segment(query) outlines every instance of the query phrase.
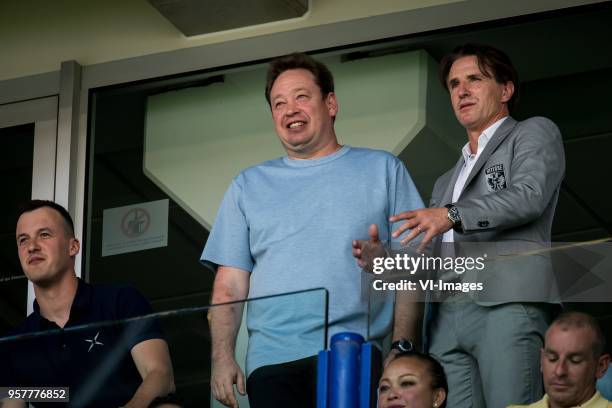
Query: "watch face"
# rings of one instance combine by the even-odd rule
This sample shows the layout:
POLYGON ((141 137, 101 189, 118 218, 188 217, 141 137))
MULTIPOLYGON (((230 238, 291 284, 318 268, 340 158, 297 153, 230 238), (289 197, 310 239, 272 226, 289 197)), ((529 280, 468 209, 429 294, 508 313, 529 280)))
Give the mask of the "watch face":
POLYGON ((457 209, 457 208, 453 206, 451 206, 448 210, 448 217, 454 224, 461 220, 457 209))
POLYGON ((396 341, 392 346, 392 348, 399 350, 401 352, 408 352, 414 350, 414 346, 410 340, 401 339, 403 340, 396 341))

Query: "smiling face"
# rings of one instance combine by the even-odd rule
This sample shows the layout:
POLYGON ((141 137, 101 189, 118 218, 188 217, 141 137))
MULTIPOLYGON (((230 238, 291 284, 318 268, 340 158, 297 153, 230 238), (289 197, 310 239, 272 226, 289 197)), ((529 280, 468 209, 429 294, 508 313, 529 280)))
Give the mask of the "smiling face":
POLYGON ((436 389, 432 388, 432 382, 431 375, 428 370, 426 363, 418 359, 409 357, 403 357, 394 360, 386 367, 379 384, 378 408, 430 408, 434 406, 440 407, 446 396, 444 390, 440 388, 436 389))
POLYGON ((509 115, 507 103, 510 99, 514 91, 514 85, 511 81, 503 84, 497 82, 491 74, 481 72, 476 56, 466 56, 456 60, 451 67, 447 79, 447 87, 449 91, 452 105, 456 118, 467 131, 479 135, 487 128, 498 120, 509 115))
POLYGON ((324 97, 311 72, 304 69, 290 69, 279 75, 271 88, 270 99, 272 115, 277 133, 289 157, 300 159, 309 159, 325 156, 334 152, 338 146, 333 126, 333 119, 336 115, 338 110, 335 95, 333 91, 324 97))
POLYGON ((18 253, 23 271, 28 279, 38 286, 48 286, 58 281, 69 272, 74 271, 74 256, 79 252, 79 241, 68 232, 69 229, 62 217, 56 210, 48 207, 42 207, 35 210, 23 213, 17 222, 16 235, 18 253))
POLYGON ((564 326, 560 324, 553 324, 546 333, 545 347, 541 352, 541 369, 543 376, 545 388, 552 408, 578 406, 589 400, 595 393, 596 379, 601 378, 607 369, 610 355, 594 356, 595 332, 589 327, 578 327, 564 326))

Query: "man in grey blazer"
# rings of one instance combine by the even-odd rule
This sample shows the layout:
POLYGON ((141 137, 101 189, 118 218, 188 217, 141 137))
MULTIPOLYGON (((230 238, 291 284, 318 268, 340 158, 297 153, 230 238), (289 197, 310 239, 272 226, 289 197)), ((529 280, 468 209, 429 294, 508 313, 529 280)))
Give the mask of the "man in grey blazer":
POLYGON ((435 249, 453 252, 462 251, 466 243, 479 243, 493 260, 478 275, 470 277, 483 283, 485 290, 467 295, 461 292, 428 307, 429 351, 441 360, 448 376, 449 384, 448 407, 504 407, 512 403, 530 403, 540 398, 543 392, 538 363, 539 353, 550 316, 551 304, 557 301, 551 263, 547 256, 536 252, 550 243, 552 222, 565 167, 562 139, 558 127, 546 118, 536 117, 520 122, 510 117, 509 112, 518 90, 518 76, 508 57, 501 51, 486 45, 467 44, 457 48, 441 60, 440 73, 442 83, 449 92, 453 109, 458 121, 466 129, 468 140, 456 165, 436 181, 429 208, 405 212, 392 217, 391 221, 406 220, 393 236, 410 229, 403 243, 419 237, 424 245, 433 240, 435 249), (524 256, 525 252, 535 250, 536 255, 524 256))

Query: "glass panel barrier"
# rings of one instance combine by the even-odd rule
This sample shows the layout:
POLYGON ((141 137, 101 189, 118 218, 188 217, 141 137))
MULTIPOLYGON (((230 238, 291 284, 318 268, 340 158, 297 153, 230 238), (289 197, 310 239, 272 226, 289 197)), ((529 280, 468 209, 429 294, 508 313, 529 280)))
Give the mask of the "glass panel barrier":
MULTIPOLYGON (((239 336, 235 352, 236 360, 243 370, 250 372, 259 366, 295 360, 315 355, 326 346, 327 324, 327 291, 322 288, 222 304, 173 310, 121 320, 101 322, 22 334, 14 334, 0 338, 0 388, 3 396, 24 397, 36 407, 47 406, 44 401, 56 400, 53 406, 86 407, 121 407, 130 400, 141 383, 141 373, 148 369, 154 360, 142 347, 145 341, 162 337, 167 341, 173 368, 176 391, 171 398, 179 407, 202 407, 217 406, 211 397, 211 346, 213 339, 228 340, 211 334, 208 319, 218 319, 234 313, 238 309, 244 309, 249 323, 250 341, 239 336), (293 336, 299 336, 299 344, 288 340, 293 336), (64 387, 49 391, 45 387, 64 387), (139 359, 138 368, 134 365, 134 358, 139 359)), ((240 401, 240 407, 249 407, 246 398, 240 401)))
MULTIPOLYGON (((418 243, 403 247, 398 244, 386 245, 386 255, 373 262, 371 272, 362 271, 362 292, 369 305, 369 341, 376 342, 381 332, 377 325, 379 310, 395 300, 405 316, 413 313, 409 309, 418 309, 420 314, 425 314, 424 319, 418 318, 417 326, 432 319, 439 304, 474 303, 486 304, 531 303, 556 305, 563 304, 567 307, 582 310, 594 310, 596 315, 601 314, 598 309, 612 301, 612 242, 608 238, 586 242, 543 242, 525 241, 441 243, 433 254, 431 245, 423 252, 417 251, 418 243)), ((422 333, 416 332, 412 341, 420 342, 422 333)), ((387 351, 390 344, 387 338, 382 351, 387 351)))

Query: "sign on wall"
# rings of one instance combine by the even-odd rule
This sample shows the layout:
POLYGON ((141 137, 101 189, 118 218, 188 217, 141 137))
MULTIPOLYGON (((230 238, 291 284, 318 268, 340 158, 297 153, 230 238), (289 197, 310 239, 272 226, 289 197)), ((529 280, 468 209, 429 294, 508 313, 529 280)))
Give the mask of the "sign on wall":
POLYGON ((103 224, 102 257, 167 246, 168 228, 168 217, 169 199, 160 200, 107 209, 103 213, 103 224))

